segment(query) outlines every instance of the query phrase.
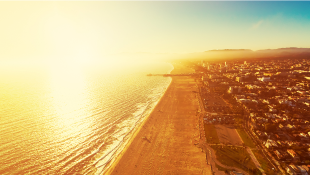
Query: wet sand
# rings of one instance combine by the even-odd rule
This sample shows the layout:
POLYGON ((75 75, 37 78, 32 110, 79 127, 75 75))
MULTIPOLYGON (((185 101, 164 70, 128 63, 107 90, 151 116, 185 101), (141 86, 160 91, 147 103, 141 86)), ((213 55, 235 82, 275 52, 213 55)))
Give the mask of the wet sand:
MULTIPOLYGON (((199 139, 199 131, 197 111, 199 106, 195 91, 198 91, 194 78, 185 76, 181 76, 177 77, 173 77, 171 84, 162 98, 151 114, 131 141, 106 173, 115 175, 146 174, 211 174, 211 168, 206 162, 206 154, 198 147, 199 139)), ((174 65, 175 69, 170 73, 185 73, 189 69, 179 65, 174 65)))

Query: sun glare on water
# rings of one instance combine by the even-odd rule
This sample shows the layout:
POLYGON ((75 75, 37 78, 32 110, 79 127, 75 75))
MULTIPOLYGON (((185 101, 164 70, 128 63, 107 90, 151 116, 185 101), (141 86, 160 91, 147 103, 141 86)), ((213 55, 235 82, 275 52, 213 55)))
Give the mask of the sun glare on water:
MULTIPOLYGON (((53 125, 61 128, 65 127, 70 128, 70 132, 77 133, 82 130, 86 131, 86 128, 83 128, 88 125, 84 122, 83 122, 86 116, 87 110, 86 106, 90 103, 87 90, 87 85, 85 81, 85 76, 82 70, 81 64, 76 62, 70 62, 72 63, 66 62, 58 63, 50 64, 49 66, 50 84, 50 88, 52 100, 52 105, 54 109, 55 113, 57 119, 54 121, 53 125), (83 125, 80 124, 83 123, 83 125)), ((92 123, 89 120, 88 123, 92 123)))

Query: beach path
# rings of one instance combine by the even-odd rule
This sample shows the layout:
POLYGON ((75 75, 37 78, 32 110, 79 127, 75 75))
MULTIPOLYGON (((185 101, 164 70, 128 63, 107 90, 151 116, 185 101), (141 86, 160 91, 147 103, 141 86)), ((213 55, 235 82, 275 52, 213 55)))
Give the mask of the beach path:
POLYGON ((163 97, 135 137, 121 157, 118 159, 107 173, 115 175, 119 174, 124 175, 137 174, 141 174, 145 175, 150 174, 211 174, 211 169, 206 160, 206 154, 198 147, 199 141, 199 129, 197 111, 199 107, 198 101, 194 91, 198 91, 194 78, 185 76, 181 76, 179 77, 174 77, 171 84, 163 97))

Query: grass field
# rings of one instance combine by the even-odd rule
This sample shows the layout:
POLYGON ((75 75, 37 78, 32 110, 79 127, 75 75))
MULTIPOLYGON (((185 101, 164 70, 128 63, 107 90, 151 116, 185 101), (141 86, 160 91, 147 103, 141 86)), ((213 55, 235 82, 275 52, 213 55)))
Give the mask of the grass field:
POLYGON ((276 173, 272 170, 273 166, 267 161, 263 155, 263 153, 261 151, 257 150, 252 150, 252 151, 256 158, 259 162, 261 164, 261 168, 265 171, 266 174, 273 174, 276 173))
POLYGON ((217 169, 220 171, 224 171, 226 173, 230 173, 228 172, 235 170, 233 169, 227 169, 217 164, 215 164, 217 169))
POLYGON ((239 129, 236 129, 243 141, 245 145, 251 148, 255 148, 256 147, 254 143, 250 137, 248 135, 242 128, 237 128, 239 129))
POLYGON ((207 141, 207 143, 212 144, 218 144, 220 143, 217 133, 215 126, 211 124, 205 124, 204 126, 206 139, 207 141))
POLYGON ((245 171, 250 172, 251 175, 259 175, 261 174, 259 170, 257 169, 255 165, 252 161, 250 156, 245 149, 239 147, 217 146, 213 145, 212 147, 215 151, 217 160, 221 162, 222 164, 238 168, 242 169, 245 171))

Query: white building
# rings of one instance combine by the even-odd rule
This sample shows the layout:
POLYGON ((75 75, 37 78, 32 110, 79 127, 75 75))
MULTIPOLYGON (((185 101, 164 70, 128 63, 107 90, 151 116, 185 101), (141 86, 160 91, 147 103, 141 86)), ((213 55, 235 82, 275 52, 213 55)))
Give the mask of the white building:
POLYGON ((261 78, 256 78, 260 81, 265 82, 271 81, 270 78, 271 77, 263 77, 261 78))
POLYGON ((241 91, 241 87, 239 86, 232 86, 230 87, 229 88, 228 93, 240 93, 241 91))

